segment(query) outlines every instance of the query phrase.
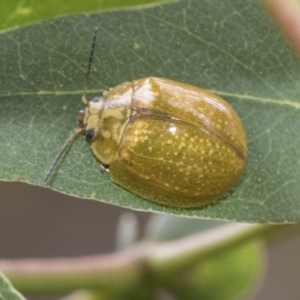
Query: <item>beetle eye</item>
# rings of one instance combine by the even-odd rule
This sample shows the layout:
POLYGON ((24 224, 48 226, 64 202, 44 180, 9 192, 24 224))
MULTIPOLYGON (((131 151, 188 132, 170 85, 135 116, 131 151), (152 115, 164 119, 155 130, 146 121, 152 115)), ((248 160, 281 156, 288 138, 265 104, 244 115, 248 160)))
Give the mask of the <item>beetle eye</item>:
POLYGON ((93 98, 92 98, 91 102, 99 102, 100 97, 99 99, 99 97, 95 97, 93 98))
POLYGON ((89 129, 85 131, 85 136, 87 141, 89 141, 94 137, 95 131, 93 128, 91 129, 89 129))

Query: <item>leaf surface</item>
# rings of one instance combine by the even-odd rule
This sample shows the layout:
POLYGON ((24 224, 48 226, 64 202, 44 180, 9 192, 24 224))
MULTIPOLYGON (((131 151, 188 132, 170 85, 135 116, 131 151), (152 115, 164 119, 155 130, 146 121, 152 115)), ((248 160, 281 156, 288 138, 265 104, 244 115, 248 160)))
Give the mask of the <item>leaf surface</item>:
POLYGON ((25 298, 20 294, 14 288, 8 280, 4 275, 4 274, 0 272, 0 299, 3 300, 25 300, 25 298))
POLYGON ((162 207, 137 197, 110 182, 109 177, 99 171, 99 165, 83 137, 78 137, 55 170, 49 185, 55 190, 78 197, 98 200, 138 210, 148 210, 185 216, 251 222, 265 222, 274 223, 297 222, 300 218, 300 158, 299 154, 300 144, 300 82, 299 61, 288 46, 272 20, 258 1, 183 0, 176 3, 134 10, 112 11, 90 15, 67 16, 0 34, 0 179, 5 180, 19 180, 42 186, 42 181, 54 158, 71 132, 76 127, 75 118, 77 113, 83 106, 80 100, 94 26, 99 26, 98 39, 89 89, 89 97, 99 96, 104 88, 114 86, 122 82, 149 76, 158 76, 180 81, 207 89, 217 94, 229 102, 239 114, 245 129, 248 141, 248 153, 247 166, 243 177, 237 186, 222 200, 202 208, 183 210, 162 207))

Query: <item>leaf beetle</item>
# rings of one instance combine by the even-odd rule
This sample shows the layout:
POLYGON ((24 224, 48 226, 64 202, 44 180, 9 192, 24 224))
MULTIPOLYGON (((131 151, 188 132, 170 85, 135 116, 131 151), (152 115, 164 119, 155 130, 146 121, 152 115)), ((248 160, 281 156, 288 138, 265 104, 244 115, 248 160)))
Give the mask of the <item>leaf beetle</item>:
MULTIPOLYGON (((86 106, 77 116, 78 129, 71 136, 55 160, 47 174, 45 180, 49 177, 52 170, 64 150, 77 133, 83 133, 89 142, 94 154, 104 168, 108 170, 111 181, 136 195, 153 202, 163 205, 178 208, 188 208, 197 207, 219 198, 225 194, 235 185, 242 175, 245 165, 247 153, 246 137, 240 120, 233 108, 225 101, 211 92, 186 84, 163 78, 149 77, 122 83, 114 88, 106 90, 101 97, 97 97, 88 102, 84 93, 82 99, 86 106)), ((88 80, 95 44, 97 28, 94 37, 86 80, 88 80)))

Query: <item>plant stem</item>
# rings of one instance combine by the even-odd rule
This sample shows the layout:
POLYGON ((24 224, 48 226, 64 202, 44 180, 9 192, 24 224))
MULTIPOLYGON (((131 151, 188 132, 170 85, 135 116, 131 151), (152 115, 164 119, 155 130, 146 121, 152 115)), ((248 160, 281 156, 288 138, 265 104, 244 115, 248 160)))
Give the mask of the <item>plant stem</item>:
POLYGON ((97 290, 114 294, 123 293, 155 281, 166 278, 171 272, 175 272, 208 256, 240 244, 265 237, 286 228, 290 229, 292 225, 283 225, 282 226, 234 223, 230 223, 220 227, 172 241, 163 243, 144 242, 124 251, 96 256, 74 258, 32 259, 0 260, 0 268, 11 281, 16 288, 23 293, 32 294, 57 294, 68 293, 78 289, 97 290))

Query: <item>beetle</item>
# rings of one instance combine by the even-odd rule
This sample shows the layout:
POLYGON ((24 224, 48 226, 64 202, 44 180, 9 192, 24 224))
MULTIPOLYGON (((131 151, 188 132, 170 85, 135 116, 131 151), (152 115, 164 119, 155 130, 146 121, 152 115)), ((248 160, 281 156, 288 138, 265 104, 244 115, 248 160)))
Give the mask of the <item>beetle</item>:
POLYGON ((105 91, 101 97, 96 97, 88 102, 84 93, 82 99, 86 107, 78 113, 77 120, 78 128, 74 134, 83 133, 90 144, 95 157, 100 161, 102 168, 107 170, 111 181, 136 195, 153 202, 163 205, 178 208, 188 208, 197 207, 219 198, 225 194, 235 185, 242 175, 245 165, 247 153, 246 136, 239 117, 230 105, 220 97, 206 90, 190 85, 163 78, 153 77, 146 77, 129 82, 125 82, 105 91))

